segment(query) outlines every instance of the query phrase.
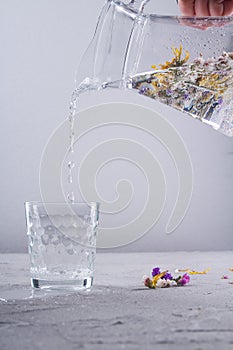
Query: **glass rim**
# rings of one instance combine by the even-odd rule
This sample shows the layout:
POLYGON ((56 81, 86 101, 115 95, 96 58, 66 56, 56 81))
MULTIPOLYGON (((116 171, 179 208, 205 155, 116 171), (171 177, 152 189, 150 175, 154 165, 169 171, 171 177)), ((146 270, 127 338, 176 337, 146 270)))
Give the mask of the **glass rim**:
POLYGON ((50 204, 59 205, 66 205, 71 206, 76 204, 87 205, 94 206, 92 205, 99 206, 100 204, 101 203, 92 201, 90 202, 80 201, 79 203, 78 201, 72 202, 57 202, 47 201, 49 202, 43 201, 25 201, 24 204, 25 205, 39 204, 44 205, 52 205, 50 204))
POLYGON ((151 16, 157 18, 164 18, 178 19, 195 20, 202 20, 200 21, 207 20, 221 21, 226 21, 231 22, 232 19, 233 21, 233 15, 227 16, 194 16, 176 15, 172 15, 160 14, 150 13, 146 14, 146 13, 143 15, 147 16, 151 16))

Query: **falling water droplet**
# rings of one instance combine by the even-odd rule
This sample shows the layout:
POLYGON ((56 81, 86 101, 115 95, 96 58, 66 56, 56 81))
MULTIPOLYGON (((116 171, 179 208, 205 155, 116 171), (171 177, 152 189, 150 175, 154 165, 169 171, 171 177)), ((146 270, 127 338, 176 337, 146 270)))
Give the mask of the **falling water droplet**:
POLYGON ((68 163, 68 167, 69 169, 73 169, 75 167, 75 163, 73 161, 69 161, 68 163))
POLYGON ((70 203, 74 203, 75 199, 74 192, 70 192, 67 197, 67 198, 70 203))
POLYGON ((72 170, 75 166, 75 163, 73 161, 69 161, 67 165, 68 165, 68 182, 71 184, 73 181, 73 177, 72 170))

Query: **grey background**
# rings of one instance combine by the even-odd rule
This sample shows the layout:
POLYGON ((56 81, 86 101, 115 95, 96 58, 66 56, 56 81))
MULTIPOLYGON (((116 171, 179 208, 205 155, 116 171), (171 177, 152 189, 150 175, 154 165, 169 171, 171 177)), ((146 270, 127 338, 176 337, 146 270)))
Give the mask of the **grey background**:
MULTIPOLYGON (((26 251, 26 242, 24 212, 24 200, 40 200, 39 177, 39 169, 41 156, 46 143, 53 131, 67 117, 70 96, 73 89, 75 72, 83 54, 93 35, 98 15, 104 3, 104 0, 43 0, 39 1, 23 0, 11 0, 7 2, 0 0, 0 43, 1 47, 0 64, 1 87, 0 94, 1 117, 0 138, 1 142, 0 153, 1 170, 0 175, 0 252, 19 252, 26 251)), ((161 145, 133 128, 124 128, 119 126, 117 130, 111 127, 93 132, 92 140, 119 135, 126 138, 139 139, 155 153, 162 165, 166 176, 168 195, 164 210, 156 226, 141 239, 124 247, 115 250, 120 251, 212 250, 233 249, 232 227, 233 221, 232 215, 233 191, 232 179, 233 171, 233 147, 232 140, 193 120, 173 111, 171 116, 171 109, 156 103, 156 108, 175 128, 181 135, 191 156, 194 172, 194 186, 192 200, 188 211, 182 223, 171 235, 166 235, 165 227, 174 204, 177 179, 173 163, 161 145)), ((122 176, 130 179, 135 188, 133 202, 137 211, 137 204, 144 200, 143 182, 140 173, 136 173, 131 164, 124 164, 120 161, 117 167, 110 163, 98 180, 99 189, 104 198, 112 200, 115 194, 113 188, 123 172, 122 176)), ((154 108, 155 103, 149 99, 145 100, 126 92, 116 91, 107 91, 103 95, 97 94, 94 98, 96 103, 111 101, 131 102, 154 108)), ((156 1, 156 12, 174 14, 178 13, 175 1, 171 0, 156 1)), ((79 146, 85 151, 85 142, 79 146)))

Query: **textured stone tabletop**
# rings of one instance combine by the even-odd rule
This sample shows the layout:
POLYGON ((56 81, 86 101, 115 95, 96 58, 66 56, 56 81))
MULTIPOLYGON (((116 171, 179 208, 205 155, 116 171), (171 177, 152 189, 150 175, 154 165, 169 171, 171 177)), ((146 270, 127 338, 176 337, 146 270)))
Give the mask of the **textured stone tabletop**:
POLYGON ((229 269, 233 267, 233 252, 225 252, 207 252, 139 253, 119 254, 113 253, 97 254, 97 261, 94 287, 91 293, 55 294, 40 292, 33 292, 29 286, 28 261, 28 256, 23 254, 0 254, 0 350, 24 349, 101 349, 130 349, 169 349, 222 350, 233 349, 233 283, 233 273, 229 269), (193 270, 204 270, 208 267, 212 269, 205 275, 192 275, 190 283, 184 287, 158 288, 154 290, 145 288, 142 282, 143 275, 150 275, 151 269, 157 265, 173 273, 176 268, 189 268, 193 270), (222 279, 222 275, 227 275, 229 279, 222 279))

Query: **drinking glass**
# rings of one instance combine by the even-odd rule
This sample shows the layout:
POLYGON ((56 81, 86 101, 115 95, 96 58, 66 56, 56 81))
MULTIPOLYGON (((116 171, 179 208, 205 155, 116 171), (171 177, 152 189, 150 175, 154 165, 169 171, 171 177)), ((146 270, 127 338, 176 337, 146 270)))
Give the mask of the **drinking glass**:
POLYGON ((56 203, 26 202, 25 205, 28 242, 28 248, 30 259, 30 269, 31 283, 32 287, 49 290, 59 289, 84 290, 90 290, 93 283, 96 249, 96 238, 98 225, 99 211, 99 204, 94 202, 90 203, 56 203))

